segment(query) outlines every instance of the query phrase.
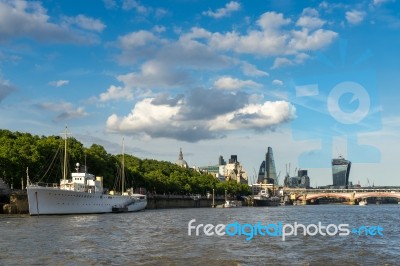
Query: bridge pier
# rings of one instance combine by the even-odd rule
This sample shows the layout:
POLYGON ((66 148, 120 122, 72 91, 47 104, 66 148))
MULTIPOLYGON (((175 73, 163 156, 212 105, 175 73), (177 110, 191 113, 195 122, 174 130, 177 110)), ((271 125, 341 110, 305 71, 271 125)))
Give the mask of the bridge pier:
POLYGON ((307 194, 303 194, 302 206, 303 205, 307 205, 307 194))
POLYGON ((354 192, 352 193, 351 193, 349 201, 349 205, 356 205, 355 194, 355 192, 354 192))

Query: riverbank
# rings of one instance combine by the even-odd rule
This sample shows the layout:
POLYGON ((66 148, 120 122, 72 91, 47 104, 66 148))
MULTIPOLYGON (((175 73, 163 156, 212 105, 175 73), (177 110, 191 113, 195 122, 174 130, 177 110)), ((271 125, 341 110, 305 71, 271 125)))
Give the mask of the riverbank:
MULTIPOLYGON (((212 198, 202 197, 197 195, 193 196, 179 195, 150 195, 147 197, 148 203, 146 209, 158 209, 181 208, 198 208, 211 207, 213 203, 212 198)), ((19 191, 10 193, 10 198, 9 203, 0 203, 0 213, 5 214, 25 214, 29 213, 29 207, 28 202, 27 195, 25 191, 19 191)), ((219 205, 225 203, 224 197, 218 197, 214 200, 214 204, 219 205)))

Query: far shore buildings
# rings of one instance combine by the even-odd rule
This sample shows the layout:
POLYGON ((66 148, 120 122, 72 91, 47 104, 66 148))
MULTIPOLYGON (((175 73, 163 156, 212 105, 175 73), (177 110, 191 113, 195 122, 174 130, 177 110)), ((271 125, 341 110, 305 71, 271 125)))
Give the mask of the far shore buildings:
POLYGON ((278 185, 278 177, 276 171, 275 165, 272 148, 268 146, 267 150, 267 154, 266 152, 265 157, 260 166, 257 183, 260 184, 271 184, 278 185))
POLYGON ((244 168, 238 160, 237 155, 232 155, 227 164, 222 156, 219 156, 218 165, 214 165, 203 167, 199 167, 200 171, 209 173, 213 175, 221 181, 228 181, 232 180, 238 182, 236 183, 248 184, 248 175, 244 168))
POLYGON ((347 160, 342 156, 338 156, 340 157, 332 159, 332 169, 333 187, 336 188, 346 188, 352 187, 351 181, 349 184, 349 178, 351 167, 351 161, 347 160))
POLYGON ((287 174, 284 181, 284 185, 285 187, 294 188, 306 188, 306 189, 310 188, 310 179, 308 175, 308 171, 306 170, 298 170, 297 176, 289 177, 289 174, 287 174))

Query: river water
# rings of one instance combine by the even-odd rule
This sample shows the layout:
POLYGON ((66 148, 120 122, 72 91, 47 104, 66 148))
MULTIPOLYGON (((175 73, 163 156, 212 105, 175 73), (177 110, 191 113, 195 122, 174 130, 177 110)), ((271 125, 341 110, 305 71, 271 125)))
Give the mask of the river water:
POLYGON ((88 215, 43 216, 37 217, 0 215, 0 265, 25 265, 29 264, 52 265, 209 265, 400 265, 400 205, 381 205, 357 206, 335 205, 318 205, 314 206, 282 206, 278 207, 221 209, 204 208, 151 210, 135 213, 88 215), (195 229, 188 236, 188 224, 191 219, 196 219, 192 226, 200 224, 230 224, 235 222, 255 224, 259 222, 265 225, 271 223, 293 224, 297 222, 305 225, 321 223, 324 227, 330 224, 348 224, 349 230, 363 226, 381 226, 383 235, 367 236, 361 231, 361 235, 351 233, 345 236, 323 236, 319 234, 312 236, 300 234, 296 236, 287 236, 284 242, 280 236, 258 235, 247 241, 244 235, 206 236, 200 227, 199 236, 195 236, 195 229))

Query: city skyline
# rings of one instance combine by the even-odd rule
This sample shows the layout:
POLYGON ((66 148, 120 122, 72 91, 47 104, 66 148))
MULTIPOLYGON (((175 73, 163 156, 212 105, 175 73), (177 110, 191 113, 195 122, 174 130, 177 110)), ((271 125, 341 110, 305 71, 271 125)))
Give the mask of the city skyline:
POLYGON ((400 23, 398 3, 393 0, 373 0, 354 3, 318 1, 309 2, 289 1, 204 1, 176 0, 154 1, 118 0, 92 1, 91 5, 66 1, 0 1, 0 128, 42 135, 58 135, 67 123, 71 134, 87 147, 94 143, 103 145, 109 153, 120 153, 121 138, 125 138, 125 152, 138 157, 175 162, 181 147, 189 167, 217 164, 219 156, 236 155, 250 177, 257 172, 269 146, 273 148, 276 170, 281 184, 286 172, 286 165, 290 163, 292 172, 296 168, 307 169, 313 187, 332 183, 331 159, 341 155, 353 162, 349 181, 366 185, 368 180, 376 185, 400 185, 396 176, 400 127, 400 111, 396 99, 400 78, 397 74, 400 23))

